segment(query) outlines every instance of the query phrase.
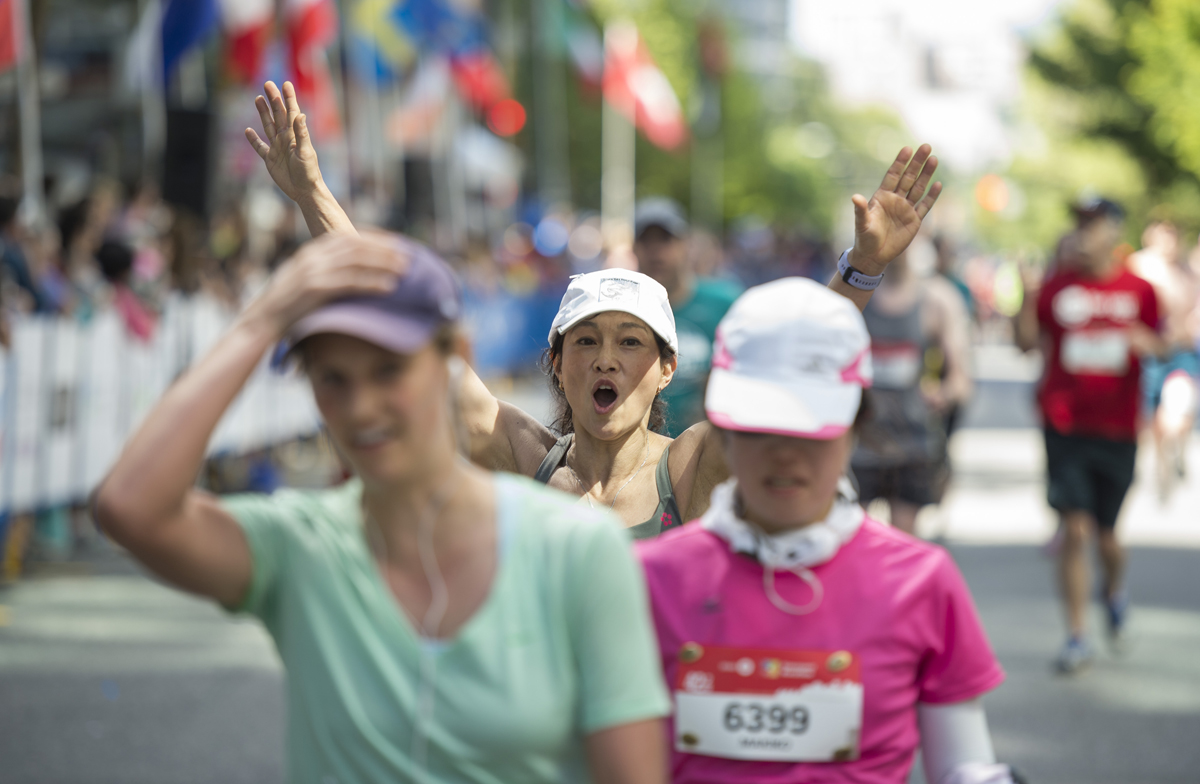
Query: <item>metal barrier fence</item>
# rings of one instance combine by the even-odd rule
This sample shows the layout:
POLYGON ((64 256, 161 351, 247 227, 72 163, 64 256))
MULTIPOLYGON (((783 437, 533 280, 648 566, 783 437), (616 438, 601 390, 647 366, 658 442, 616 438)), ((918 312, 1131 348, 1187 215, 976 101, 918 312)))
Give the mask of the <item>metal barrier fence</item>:
MULTIPOLYGON (((214 300, 199 296, 168 301, 151 343, 144 343, 129 335, 115 312, 100 312, 86 325, 67 318, 25 317, 14 322, 12 349, 0 352, 0 515, 34 511, 83 501, 108 470, 125 441, 172 381, 219 338, 235 315, 214 300)), ((550 291, 524 295, 467 293, 466 327, 473 338, 475 368, 483 377, 534 371, 562 291, 550 291)), ((307 382, 295 375, 281 375, 269 369, 266 358, 221 422, 209 445, 209 454, 244 453, 317 433, 320 421, 307 382)))
MULTIPOLYGON (((64 318, 30 317, 15 321, 11 351, 0 353, 0 512, 26 512, 83 501, 113 463, 126 439, 176 376, 213 344, 234 316, 215 301, 197 297, 172 299, 166 307, 152 341, 146 344, 129 335, 115 312, 100 312, 86 325, 64 318)), ((272 372, 264 361, 220 424, 210 443, 209 454, 246 452, 317 432, 319 422, 308 384, 299 377, 272 372)))

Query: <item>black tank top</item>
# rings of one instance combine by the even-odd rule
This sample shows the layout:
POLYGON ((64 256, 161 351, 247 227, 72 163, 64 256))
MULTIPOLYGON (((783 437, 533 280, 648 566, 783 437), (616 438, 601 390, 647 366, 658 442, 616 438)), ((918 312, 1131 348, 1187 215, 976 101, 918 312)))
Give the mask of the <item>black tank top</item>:
POLYGON ((921 324, 923 297, 919 296, 908 310, 898 314, 882 313, 873 299, 862 313, 871 338, 874 372, 869 416, 860 431, 858 443, 852 459, 853 465, 861 467, 887 467, 906 464, 919 459, 931 459, 938 453, 941 431, 920 391, 920 382, 925 369, 925 354, 930 345, 921 324))
MULTIPOLYGON (((665 531, 678 526, 684 522, 673 493, 668 464, 669 445, 663 452, 657 465, 655 474, 659 501, 657 508, 650 519, 627 529, 634 539, 647 539, 655 537, 665 531)), ((553 474, 563 463, 574 438, 574 433, 569 433, 559 438, 543 460, 534 476, 535 480, 543 484, 548 483, 553 474)))

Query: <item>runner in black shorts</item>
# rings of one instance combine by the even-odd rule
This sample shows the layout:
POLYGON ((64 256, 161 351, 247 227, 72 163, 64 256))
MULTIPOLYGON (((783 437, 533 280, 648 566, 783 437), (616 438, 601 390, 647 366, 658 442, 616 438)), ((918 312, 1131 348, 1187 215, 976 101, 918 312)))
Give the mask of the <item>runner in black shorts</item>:
POLYGON ((1055 663, 1060 672, 1073 673, 1091 661, 1092 652, 1086 638, 1086 614, 1091 585, 1086 544, 1095 535, 1104 576, 1102 587, 1112 641, 1119 641, 1125 625, 1129 600, 1123 586, 1125 556, 1114 531, 1124 497, 1133 480, 1140 399, 1140 362, 1143 357, 1162 354, 1166 344, 1159 335, 1159 305, 1151 284, 1131 273, 1113 254, 1123 226, 1123 210, 1111 201, 1099 200, 1076 208, 1080 227, 1060 244, 1061 258, 1036 297, 1029 296, 1017 324, 1018 344, 1025 350, 1041 345, 1046 365, 1038 397, 1044 424, 1048 475, 1048 503, 1061 514, 1062 545, 1059 554, 1059 579, 1068 622, 1068 639, 1055 663))
POLYGON ((1136 456, 1136 441, 1121 441, 1077 435, 1064 435, 1047 426, 1044 432, 1048 475, 1048 503, 1061 514, 1072 510, 1090 510, 1098 527, 1110 531, 1115 527, 1124 498, 1133 481, 1136 456))

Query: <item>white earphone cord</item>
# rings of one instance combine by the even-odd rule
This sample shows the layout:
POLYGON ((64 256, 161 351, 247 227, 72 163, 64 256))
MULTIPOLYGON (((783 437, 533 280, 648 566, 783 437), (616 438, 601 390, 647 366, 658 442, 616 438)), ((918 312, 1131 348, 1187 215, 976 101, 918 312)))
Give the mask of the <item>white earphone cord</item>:
MULTIPOLYGON (((431 589, 431 602, 422 621, 422 636, 435 639, 447 611, 450 597, 448 587, 438 564, 434 547, 433 536, 437 515, 447 499, 450 479, 436 494, 426 515, 422 518, 418 531, 418 553, 431 589)), ((423 644, 420 649, 420 665, 421 681, 418 693, 418 715, 412 741, 411 754, 416 768, 425 773, 427 763, 428 741, 427 726, 432 723, 436 697, 435 681, 437 661, 431 645, 423 644)), ((457 411, 466 364, 462 357, 452 356, 449 360, 451 413, 456 444, 461 460, 465 453, 468 441, 464 422, 457 411)))
MULTIPOLYGON (((420 626, 420 633, 423 638, 435 639, 449 605, 449 590, 436 559, 433 540, 434 529, 437 517, 449 496, 449 484, 456 478, 452 474, 434 496, 418 527, 418 554, 431 589, 431 600, 420 626)), ((424 773, 427 762, 428 736, 426 729, 427 724, 432 722, 436 693, 435 687, 436 659, 434 651, 430 645, 424 643, 420 646, 420 678, 417 711, 410 753, 416 769, 424 773)), ((382 549, 384 565, 388 563, 387 540, 374 516, 367 512, 366 517, 373 525, 382 549)))
MULTIPOLYGON (((427 638, 435 638, 447 611, 449 600, 449 591, 436 559, 433 540, 433 533, 437 515, 446 500, 446 494, 443 490, 436 496, 429 511, 421 521, 418 532, 418 553, 431 588, 431 601, 422 623, 422 635, 427 638)), ((432 721, 436 694, 435 688, 436 660, 435 654, 429 645, 422 645, 420 654, 421 686, 419 693, 418 718, 413 737, 411 754, 417 769, 424 771, 426 766, 428 741, 426 726, 432 721)))

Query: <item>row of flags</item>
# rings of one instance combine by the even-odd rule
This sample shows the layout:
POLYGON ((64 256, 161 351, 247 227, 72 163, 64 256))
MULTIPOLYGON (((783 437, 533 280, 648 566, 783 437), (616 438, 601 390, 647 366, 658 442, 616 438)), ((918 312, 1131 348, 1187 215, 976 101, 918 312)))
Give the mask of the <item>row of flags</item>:
POLYGON ((223 32, 227 41, 227 63, 232 74, 244 82, 257 81, 263 72, 264 56, 269 46, 278 36, 287 48, 289 66, 294 83, 307 91, 319 77, 312 65, 317 56, 336 41, 338 33, 338 13, 334 0, 278 0, 233 0, 157 0, 148 4, 143 16, 143 22, 152 36, 157 25, 161 43, 162 83, 169 80, 182 56, 194 46, 204 43, 217 31, 223 32))
POLYGON ((132 40, 125 81, 134 89, 163 91, 187 53, 219 33, 225 38, 226 69, 236 80, 249 84, 261 83, 265 78, 291 79, 304 103, 312 131, 319 137, 336 138, 342 131, 326 51, 338 37, 338 13, 334 0, 153 0, 146 4, 132 40), (277 63, 268 65, 273 49, 277 63))
MULTIPOLYGON (((292 80, 317 138, 337 137, 342 130, 326 52, 339 38, 339 17, 335 0, 152 0, 146 7, 133 44, 136 80, 142 89, 163 89, 186 53, 219 32, 224 38, 226 69, 236 80, 255 86, 267 78, 292 80)), ((418 64, 431 59, 444 59, 457 92, 475 110, 488 118, 497 108, 511 114, 513 100, 510 83, 490 47, 482 0, 350 0, 346 5, 347 63, 356 77, 374 85, 393 82, 419 70, 418 64)), ((580 9, 565 0, 555 0, 558 23, 555 37, 586 84, 596 87, 656 145, 671 150, 683 145, 688 135, 682 108, 667 78, 658 68, 633 23, 612 24, 604 42, 580 9)), ((20 0, 0 0, 0 69, 3 62, 4 9, 20 0)))

